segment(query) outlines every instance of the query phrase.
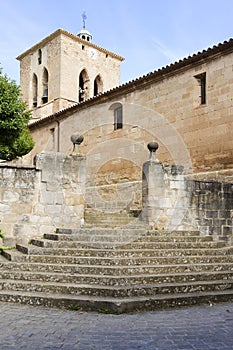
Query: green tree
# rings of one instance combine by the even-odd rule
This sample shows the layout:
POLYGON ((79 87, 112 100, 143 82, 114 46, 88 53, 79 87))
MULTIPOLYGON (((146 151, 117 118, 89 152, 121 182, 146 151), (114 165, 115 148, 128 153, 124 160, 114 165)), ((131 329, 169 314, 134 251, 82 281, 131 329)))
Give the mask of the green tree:
POLYGON ((28 153, 34 147, 34 142, 29 132, 27 125, 30 118, 31 114, 26 108, 26 104, 20 100, 21 94, 19 86, 12 80, 2 73, 2 69, 0 67, 0 159, 8 160, 12 160, 18 156, 22 156, 28 153))

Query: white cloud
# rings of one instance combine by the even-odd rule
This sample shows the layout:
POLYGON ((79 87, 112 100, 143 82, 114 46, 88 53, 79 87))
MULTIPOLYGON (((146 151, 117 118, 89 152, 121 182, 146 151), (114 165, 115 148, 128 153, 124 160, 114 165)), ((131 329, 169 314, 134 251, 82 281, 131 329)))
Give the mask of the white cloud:
POLYGON ((152 42, 153 46, 155 46, 157 50, 161 53, 172 62, 178 59, 179 55, 176 53, 172 51, 165 45, 160 41, 158 39, 152 38, 152 42))

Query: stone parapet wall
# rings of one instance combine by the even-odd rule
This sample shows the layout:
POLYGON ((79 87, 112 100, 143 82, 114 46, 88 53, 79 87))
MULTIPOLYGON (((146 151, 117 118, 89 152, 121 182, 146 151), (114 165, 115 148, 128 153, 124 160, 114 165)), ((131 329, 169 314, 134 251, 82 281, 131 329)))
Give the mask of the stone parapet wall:
POLYGON ((229 182, 224 181, 223 174, 218 174, 215 171, 215 178, 221 178, 222 181, 217 181, 213 179, 213 175, 207 173, 198 180, 195 174, 187 176, 183 174, 183 167, 174 165, 167 166, 153 160, 149 160, 143 164, 142 197, 143 206, 142 215, 143 220, 151 226, 159 229, 170 230, 177 230, 190 229, 199 230, 202 235, 213 235, 216 240, 223 239, 231 241, 233 237, 233 183, 230 182, 230 170, 228 170, 228 178, 229 182), (212 178, 212 180, 206 180, 212 178))
POLYGON ((39 174, 34 167, 27 167, 11 165, 2 163, 4 164, 0 164, 0 226, 7 238, 18 238, 18 225, 25 225, 28 221, 28 215, 33 213, 35 204, 37 200, 38 194, 39 174))
POLYGON ((86 157, 75 154, 68 156, 61 153, 49 152, 44 152, 36 155, 33 166, 26 166, 9 163, 0 163, 0 228, 4 231, 8 241, 16 242, 28 241, 34 237, 53 232, 57 227, 72 228, 79 228, 84 223, 84 209, 98 211, 104 214, 115 213, 125 211, 129 213, 142 209, 141 220, 153 227, 162 230, 199 230, 202 235, 213 235, 216 240, 221 239, 232 240, 233 234, 233 193, 232 170, 225 171, 225 178, 222 171, 212 173, 185 175, 183 166, 171 165, 164 165, 156 160, 150 159, 143 164, 143 174, 142 181, 132 181, 132 177, 128 178, 126 182, 117 181, 111 174, 113 181, 108 184, 103 181, 107 164, 97 174, 98 181, 92 183, 86 179, 86 157))
POLYGON ((0 164, 0 224, 8 240, 15 241, 28 241, 33 237, 53 232, 58 227, 63 227, 78 228, 84 216, 85 170, 85 157, 76 155, 70 156, 66 156, 62 154, 50 152, 45 152, 36 156, 35 161, 35 165, 31 167, 16 166, 4 164, 0 164))
POLYGON ((196 220, 201 233, 204 234, 210 234, 220 238, 226 239, 232 237, 233 229, 233 183, 228 183, 213 181, 205 181, 187 180, 187 190, 191 197, 191 207, 195 208, 196 214, 196 220))

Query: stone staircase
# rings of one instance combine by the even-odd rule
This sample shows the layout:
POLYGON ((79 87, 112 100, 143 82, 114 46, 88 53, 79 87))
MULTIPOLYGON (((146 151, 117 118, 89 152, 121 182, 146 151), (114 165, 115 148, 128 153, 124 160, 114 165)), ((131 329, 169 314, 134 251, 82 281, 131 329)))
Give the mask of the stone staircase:
POLYGON ((127 211, 125 210, 114 212, 103 211, 91 208, 91 209, 86 208, 85 211, 84 215, 85 223, 86 226, 95 227, 109 227, 107 228, 116 227, 131 226, 133 225, 134 227, 139 225, 141 226, 145 226, 146 225, 139 220, 139 219, 141 212, 141 210, 131 210, 127 211))
POLYGON ((65 229, 59 229, 53 234, 45 234, 43 239, 33 239, 29 245, 17 245, 16 249, 4 252, 0 259, 0 301, 20 302, 35 305, 39 305, 119 313, 143 310, 148 310, 194 304, 233 300, 233 247, 229 247, 223 242, 214 242, 210 236, 201 236, 195 231, 186 231, 162 232, 150 230, 143 228, 82 228, 77 230, 65 229))

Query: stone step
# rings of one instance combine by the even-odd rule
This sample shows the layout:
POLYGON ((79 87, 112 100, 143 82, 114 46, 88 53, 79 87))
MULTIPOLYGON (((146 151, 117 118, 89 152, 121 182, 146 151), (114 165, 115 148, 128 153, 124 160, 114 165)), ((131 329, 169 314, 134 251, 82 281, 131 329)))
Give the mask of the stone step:
POLYGON ((114 227, 115 225, 119 225, 120 228, 122 225, 126 225, 132 222, 137 220, 137 218, 131 217, 115 217, 111 216, 101 217, 96 216, 92 215, 94 216, 84 218, 85 222, 85 223, 90 224, 93 226, 97 226, 98 225, 100 227, 104 226, 109 227, 114 227))
MULTIPOLYGON (((83 242, 79 241, 79 243, 78 247, 81 248, 87 249, 91 248, 95 249, 116 250, 120 249, 135 250, 139 249, 142 251, 149 249, 155 249, 153 250, 162 249, 170 249, 168 244, 167 246, 161 244, 159 247, 159 243, 143 242, 134 241, 128 242, 118 242, 120 241, 112 242, 83 242)), ((198 247, 194 245, 194 249, 210 249, 225 248, 225 243, 221 242, 213 242, 212 246, 210 245, 201 245, 198 247)), ((175 245, 170 245, 170 247, 175 246, 176 246, 176 249, 188 249, 187 245, 188 244, 186 244, 182 246, 182 244, 178 245, 173 244, 175 245)), ((191 244, 188 245, 190 247, 191 244)))
POLYGON ((167 294, 151 296, 149 298, 145 296, 138 297, 116 298, 112 298, 88 296, 79 296, 67 294, 57 294, 49 295, 46 293, 41 293, 22 291, 14 291, 0 290, 0 301, 5 302, 11 302, 32 305, 51 307, 66 308, 72 310, 81 310, 90 311, 107 312, 119 314, 144 310, 156 310, 174 307, 188 306, 202 304, 206 303, 208 305, 218 302, 233 301, 233 290, 200 292, 194 293, 167 294))
POLYGON ((129 225, 135 224, 136 226, 137 219, 130 217, 121 218, 111 217, 99 218, 94 216, 89 218, 85 217, 85 225, 89 225, 98 227, 107 228, 127 227, 129 225))
POLYGON ((21 281, 9 280, 10 279, 4 280, 0 279, 1 290, 13 290, 22 291, 22 290, 34 292, 51 293, 73 294, 77 296, 79 295, 120 298, 137 296, 138 297, 147 295, 147 297, 159 294, 166 294, 168 293, 173 294, 186 293, 215 291, 232 289, 233 285, 233 279, 226 280, 204 281, 200 281, 177 283, 168 283, 148 284, 137 286, 133 285, 121 286, 108 286, 84 284, 50 282, 28 281, 19 280, 21 281))
POLYGON ((137 241, 138 237, 136 236, 125 236, 123 237, 119 235, 120 236, 110 237, 112 238, 106 237, 95 237, 94 235, 86 240, 81 240, 78 234, 73 234, 68 235, 64 234, 59 234, 53 233, 55 234, 44 234, 44 238, 48 240, 59 241, 71 241, 75 242, 76 241, 80 243, 89 245, 90 244, 105 245, 107 248, 113 246, 118 245, 127 244, 131 242, 137 241))
POLYGON ((56 231, 57 234, 68 234, 66 235, 74 234, 101 235, 99 236, 108 235, 118 235, 116 236, 123 235, 138 235, 143 236, 141 235, 152 236, 162 236, 171 237, 169 236, 184 237, 194 236, 203 237, 213 237, 211 236, 200 236, 199 231, 195 230, 175 230, 171 231, 161 230, 152 230, 145 227, 140 227, 118 228, 107 228, 91 227, 87 228, 83 227, 83 228, 72 229, 62 228, 57 228, 56 231))
POLYGON ((145 256, 139 257, 117 257, 79 256, 46 255, 27 255, 20 252, 16 250, 11 250, 7 251, 4 251, 3 254, 8 260, 13 261, 23 262, 24 261, 37 263, 56 264, 74 264, 96 266, 94 265, 111 266, 132 266, 164 264, 181 264, 212 263, 233 262, 233 255, 226 254, 224 255, 212 255, 204 256, 197 255, 187 256, 167 256, 166 250, 164 250, 165 256, 155 256, 157 255, 146 257, 145 256))
POLYGON ((85 221, 91 221, 91 224, 94 226, 95 219, 97 221, 110 221, 110 220, 115 221, 119 221, 134 220, 132 219, 138 220, 138 217, 135 217, 127 213, 121 213, 123 214, 117 213, 106 213, 102 215, 99 215, 95 213, 91 213, 89 214, 84 216, 85 221))
POLYGON ((138 239, 138 241, 157 242, 169 242, 173 243, 178 242, 184 242, 188 243, 189 242, 193 243, 204 242, 213 242, 213 237, 211 236, 199 236, 201 235, 196 236, 192 235, 188 236, 174 235, 155 235, 157 234, 152 235, 148 233, 146 235, 144 234, 140 235, 138 239))
POLYGON ((154 234, 152 235, 149 233, 144 234, 144 233, 140 234, 139 232, 136 236, 130 235, 121 235, 123 236, 112 234, 99 235, 93 234, 86 234, 80 233, 78 234, 79 240, 84 241, 95 240, 116 241, 116 238, 125 239, 129 239, 136 238, 139 242, 143 241, 152 242, 187 242, 185 243, 192 242, 213 242, 213 240, 212 236, 188 236, 186 237, 178 235, 174 235, 170 236, 166 235, 158 235, 154 234))
MULTIPOLYGON (((212 242, 212 237, 208 236, 202 236, 204 237, 196 236, 188 236, 187 239, 179 236, 173 236, 170 240, 167 236, 163 236, 151 237, 150 236, 145 239, 148 242, 162 243, 167 242, 187 242, 185 243, 192 242, 192 243, 199 242, 212 242)), ((36 239, 32 239, 31 244, 39 247, 54 248, 63 248, 64 246, 64 242, 60 240, 37 239, 36 239)), ((93 241, 92 237, 84 235, 80 235, 79 239, 81 240, 79 241, 74 241, 70 240, 65 243, 66 248, 80 248, 80 242, 84 242, 85 246, 86 244, 87 246, 88 242, 93 241)), ((138 242, 144 241, 144 239, 139 237, 138 242)), ((111 236, 110 240, 114 241, 111 236)), ((107 241, 109 241, 108 239, 107 237, 107 241)))
POLYGON ((177 256, 212 255, 222 255, 229 254, 233 252, 233 248, 225 248, 221 249, 211 248, 193 248, 187 249, 179 248, 170 249, 172 248, 166 248, 142 249, 114 249, 109 250, 105 249, 95 249, 91 248, 87 249, 81 248, 49 248, 35 247, 31 245, 27 245, 17 244, 16 249, 24 254, 31 255, 54 255, 88 257, 118 258, 123 257, 131 257, 140 258, 144 257, 165 256, 177 256))
POLYGON ((137 275, 154 274, 169 274, 189 272, 215 272, 233 271, 233 262, 223 262, 217 263, 215 262, 211 263, 211 262, 204 264, 200 263, 182 264, 147 265, 131 266, 119 266, 85 265, 68 264, 52 263, 39 263, 17 262, 8 261, 4 260, 4 262, 0 262, 0 269, 6 271, 18 271, 40 272, 72 274, 83 274, 90 275, 111 276, 137 275))
POLYGON ((100 222, 113 220, 112 221, 122 220, 123 221, 131 219, 131 220, 135 219, 135 220, 139 218, 141 213, 141 211, 115 211, 117 210, 112 211, 108 210, 109 211, 104 210, 104 211, 92 209, 85 209, 84 216, 85 222, 90 222, 93 226, 96 220, 100 222))
POLYGON ((85 208, 84 216, 93 217, 97 217, 102 218, 106 217, 106 216, 115 218, 120 217, 118 218, 133 217, 139 217, 141 213, 141 210, 130 210, 132 211, 126 210, 116 211, 116 209, 111 211, 110 210, 106 211, 107 210, 103 211, 97 209, 91 208, 92 209, 85 208))
POLYGON ((103 211, 96 209, 85 209, 84 216, 85 217, 92 218, 90 217, 96 218, 94 217, 103 218, 107 218, 105 217, 114 218, 133 218, 133 217, 137 218, 140 216, 141 212, 142 211, 129 211, 123 210, 125 211, 121 211, 111 210, 113 211, 107 210, 103 211))
MULTIPOLYGON (((169 241, 161 242, 142 240, 138 240, 137 238, 129 240, 128 237, 120 239, 115 238, 115 241, 108 241, 100 240, 99 237, 90 237, 90 239, 86 241, 82 241, 78 235, 72 234, 68 235, 60 234, 45 234, 44 237, 46 240, 57 241, 66 241, 77 242, 81 246, 101 248, 104 249, 104 248, 108 249, 116 247, 121 247, 123 246, 128 248, 137 249, 137 248, 142 249, 146 249, 151 248, 156 249, 165 248, 163 249, 174 248, 182 248, 182 249, 195 247, 196 248, 220 248, 225 246, 225 242, 213 242, 209 241, 205 242, 205 241, 194 242, 174 241, 173 242, 169 241)), ((41 245, 39 244, 37 239, 37 245, 41 245)))
POLYGON ((226 246, 225 242, 142 242, 138 241, 140 242, 135 241, 137 242, 132 242, 124 244, 125 249, 126 248, 130 248, 134 249, 137 247, 141 249, 145 248, 158 249, 185 249, 185 250, 190 248, 197 249, 212 249, 225 248, 226 246))
POLYGON ((0 300, 18 301, 27 303, 73 307, 81 307, 93 309, 100 308, 104 305, 111 310, 124 311, 149 307, 153 309, 165 305, 176 305, 190 303, 194 303, 209 297, 209 300, 233 298, 233 247, 227 247, 225 242, 214 242, 211 236, 202 237, 194 230, 169 232, 150 230, 143 228, 118 229, 110 228, 85 228, 78 229, 68 229, 60 228, 53 234, 45 234, 43 239, 33 239, 30 245, 18 244, 15 250, 4 251, 3 254, 9 261, 0 260, 0 286, 0 300), (193 301, 189 295, 193 295, 193 301))
POLYGON ((13 271, 9 270, 1 270, 1 274, 0 276, 2 280, 14 280, 48 282, 69 283, 94 285, 111 286, 144 285, 148 284, 165 283, 182 283, 198 281, 233 280, 233 269, 228 271, 219 271, 197 272, 190 272, 158 274, 143 274, 115 276, 87 274, 48 272, 24 271, 13 271))
MULTIPOLYGON (((75 243, 77 242, 76 248, 80 244, 87 244, 92 243, 103 244, 107 244, 111 243, 120 245, 125 244, 129 245, 129 244, 145 246, 150 244, 153 248, 157 249, 164 248, 170 249, 179 248, 183 249, 190 248, 218 248, 225 247, 225 242, 214 242, 210 240, 201 239, 197 240, 198 239, 187 241, 189 242, 183 240, 174 238, 169 240, 164 238, 161 240, 157 240, 156 237, 126 237, 104 236, 98 236, 76 235, 70 235, 67 241, 66 236, 62 235, 50 234, 49 235, 45 234, 45 239, 55 241, 66 240, 68 245, 70 241, 75 243)), ((35 239, 31 241, 31 243, 40 246, 46 246, 43 244, 37 243, 35 239)))
POLYGON ((93 225, 97 227, 110 227, 108 228, 115 227, 121 227, 128 226, 126 225, 133 223, 131 222, 136 222, 136 219, 132 217, 132 218, 110 218, 112 217, 106 218, 108 217, 104 218, 93 217, 91 218, 85 218, 85 224, 89 224, 93 226, 93 225))

